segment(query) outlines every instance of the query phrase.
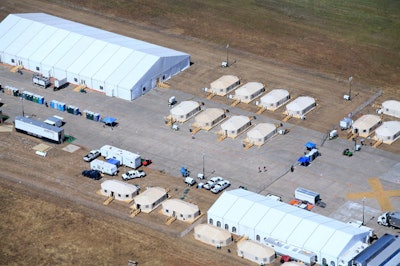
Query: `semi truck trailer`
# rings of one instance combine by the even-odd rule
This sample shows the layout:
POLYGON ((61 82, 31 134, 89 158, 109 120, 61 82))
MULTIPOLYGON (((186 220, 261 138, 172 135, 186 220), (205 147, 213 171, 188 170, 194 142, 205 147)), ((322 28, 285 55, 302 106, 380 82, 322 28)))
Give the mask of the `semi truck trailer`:
POLYGON ((64 140, 64 129, 59 127, 53 126, 41 121, 26 117, 22 116, 17 116, 14 123, 16 131, 24 133, 56 143, 62 143, 64 140))
POLYGON ((390 227, 399 228, 400 228, 400 212, 385 212, 380 216, 378 217, 377 222, 378 224, 390 227))

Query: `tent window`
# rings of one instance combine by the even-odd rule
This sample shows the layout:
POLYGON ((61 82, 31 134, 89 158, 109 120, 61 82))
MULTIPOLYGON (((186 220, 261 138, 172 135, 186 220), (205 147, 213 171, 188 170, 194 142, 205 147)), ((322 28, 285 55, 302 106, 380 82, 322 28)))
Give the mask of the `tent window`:
POLYGON ((101 89, 99 90, 103 90, 104 89, 103 86, 98 87, 101 89))
POLYGON ((162 78, 164 81, 166 77, 164 74, 162 78))
POLYGON ((211 224, 212 226, 213 222, 213 219, 210 218, 209 220, 209 224, 211 224))
POLYGON ((330 264, 331 266, 335 266, 335 262, 333 261, 331 261, 330 264))
POLYGON ((221 227, 221 222, 219 220, 217 223, 217 227, 221 227))
POLYGON ((38 67, 35 68, 37 69, 35 70, 40 71, 40 68, 38 67))
POLYGON ((76 78, 73 79, 75 80, 73 81, 78 82, 78 79, 76 78))
POLYGON ((229 230, 229 225, 227 224, 225 224, 225 229, 228 230, 229 230))
POLYGON ((167 209, 164 210, 166 211, 164 212, 169 213, 169 210, 167 209))
POLYGON ((146 91, 146 87, 143 87, 142 91, 143 90, 144 93, 146 91))
POLYGON ((107 191, 108 190, 104 189, 104 192, 107 193, 107 191))
POLYGON ((15 63, 15 60, 13 59, 10 60, 12 61, 10 62, 15 63))
POLYGON ((127 198, 130 196, 127 194, 126 197, 127 198))
POLYGON ((121 194, 118 194, 118 197, 121 197, 121 194))
POLYGON ((260 235, 256 235, 256 240, 259 241, 260 241, 260 235))
POLYGON ((236 227, 232 227, 232 232, 235 233, 236 231, 236 227))

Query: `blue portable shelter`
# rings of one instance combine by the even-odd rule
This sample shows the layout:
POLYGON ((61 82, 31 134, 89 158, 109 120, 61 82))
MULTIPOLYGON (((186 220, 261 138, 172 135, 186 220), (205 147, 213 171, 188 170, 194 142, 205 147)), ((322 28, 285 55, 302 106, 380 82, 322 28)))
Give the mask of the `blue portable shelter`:
POLYGON ((316 144, 312 142, 307 142, 305 145, 308 150, 312 150, 312 149, 316 148, 316 144))
POLYGON ((298 162, 302 165, 308 165, 310 162, 310 158, 307 156, 302 156, 304 157, 300 157, 298 160, 298 162))
POLYGON ((106 117, 102 119, 102 122, 107 125, 111 125, 115 124, 115 123, 117 119, 112 117, 106 117))

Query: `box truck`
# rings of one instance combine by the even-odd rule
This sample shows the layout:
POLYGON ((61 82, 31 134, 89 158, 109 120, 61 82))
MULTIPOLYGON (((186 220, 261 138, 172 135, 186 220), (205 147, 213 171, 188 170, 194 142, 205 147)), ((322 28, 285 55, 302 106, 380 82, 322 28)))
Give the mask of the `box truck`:
POLYGON ((295 191, 295 195, 294 195, 296 199, 309 202, 310 203, 315 205, 316 204, 321 201, 319 193, 300 187, 297 187, 295 191))
POLYGON ((380 216, 378 217, 377 222, 378 224, 390 227, 399 228, 400 230, 400 212, 385 212, 380 216))
POLYGON ((97 170, 104 174, 111 175, 111 176, 116 175, 118 174, 117 166, 111 163, 106 162, 98 159, 96 159, 90 162, 90 168, 93 170, 97 170))
POLYGON ((34 74, 32 78, 32 82, 37 85, 44 87, 42 88, 48 88, 46 87, 50 86, 50 82, 49 78, 43 76, 39 74, 34 74))
POLYGON ((141 166, 142 165, 141 156, 138 154, 133 153, 125 150, 120 149, 110 145, 105 145, 100 148, 101 155, 106 159, 115 159, 119 161, 121 165, 122 165, 135 169, 141 166))
POLYGON ((67 79, 66 77, 62 79, 55 79, 54 82, 54 90, 59 90, 68 85, 67 79))
POLYGON ((44 122, 22 116, 17 116, 14 123, 16 131, 24 133, 53 142, 58 143, 62 143, 64 140, 64 129, 62 128, 50 125, 44 122))

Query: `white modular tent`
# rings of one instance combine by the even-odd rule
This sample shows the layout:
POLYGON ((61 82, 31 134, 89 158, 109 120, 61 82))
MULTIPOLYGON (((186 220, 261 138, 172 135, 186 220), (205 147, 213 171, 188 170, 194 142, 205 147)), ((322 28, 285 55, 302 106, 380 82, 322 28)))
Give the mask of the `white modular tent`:
POLYGON ((177 105, 170 110, 170 114, 173 120, 178 122, 182 122, 182 123, 189 119, 196 114, 201 111, 201 104, 195 101, 183 101, 177 105))
POLYGON ((274 249, 265 245, 261 244, 258 242, 251 240, 242 240, 244 241, 239 241, 237 244, 237 250, 238 256, 239 256, 245 259, 252 261, 261 265, 267 264, 271 264, 275 259, 275 253, 274 249))
POLYGON ((178 199, 168 199, 162 203, 162 210, 163 214, 164 214, 171 217, 173 216, 177 218, 177 220, 186 221, 192 221, 197 218, 200 214, 200 211, 198 206, 194 204, 178 199))
POLYGON ((375 134, 374 139, 378 141, 382 141, 383 143, 390 144, 397 140, 400 136, 400 121, 389 121, 385 122, 375 130, 375 134))
POLYGON ((207 244, 212 245, 217 247, 226 246, 230 245, 232 241, 232 237, 230 233, 227 231, 215 226, 208 224, 200 224, 194 227, 194 235, 195 239, 207 244))
POLYGON ((286 105, 286 111, 287 115, 290 115, 294 117, 299 118, 303 116, 314 108, 316 107, 316 103, 314 99, 314 98, 307 96, 300 96, 290 103, 286 105))
POLYGON ((259 106, 260 106, 268 110, 274 111, 275 110, 290 100, 290 95, 288 91, 284 89, 274 89, 265 95, 260 98, 260 101, 259 106))
POLYGON ((188 54, 138 40, 43 13, 25 13, 23 14, 9 14, 0 24, 0 62, 14 66, 18 65, 34 72, 40 73, 46 77, 53 77, 60 80, 66 78, 70 83, 83 84, 90 88, 110 96, 114 96, 128 100, 132 100, 154 88, 158 83, 169 79, 190 66, 190 58, 188 54))
POLYGON ((381 125, 382 121, 380 117, 377 115, 367 114, 362 116, 355 121, 352 126, 352 130, 353 134, 359 134, 360 137, 368 137, 377 127, 381 125))
POLYGON ((233 97, 236 100, 241 101, 239 102, 249 103, 253 100, 259 96, 265 91, 265 87, 262 83, 258 82, 248 82, 239 88, 235 90, 235 93, 233 97))
POLYGON ((249 117, 241 115, 237 115, 231 117, 226 121, 221 124, 222 134, 226 136, 226 137, 235 138, 251 126, 251 121, 249 117))
POLYGON ((388 100, 382 103, 382 107, 381 109, 384 114, 400 118, 400 101, 396 100, 388 100))
POLYGON ((167 192, 164 188, 158 187, 149 187, 142 193, 141 193, 134 198, 134 208, 139 209, 143 212, 148 213, 150 212, 159 206, 162 202, 168 198, 168 196, 167 192))
POLYGON ((283 202, 273 200, 252 192, 240 189, 225 191, 210 208, 207 213, 207 222, 222 228, 227 228, 232 233, 235 229, 235 234, 240 235, 246 235, 251 239, 263 244, 274 247, 275 251, 280 254, 285 254, 302 261, 309 263, 326 261, 332 265, 347 265, 348 261, 344 262, 342 256, 352 247, 359 244, 360 242, 367 243, 371 232, 368 228, 357 227, 293 206, 283 202))
POLYGON ((237 76, 231 75, 224 75, 211 83, 210 86, 209 92, 220 96, 224 96, 228 93, 236 88, 240 85, 240 80, 237 76))
POLYGON ((260 146, 264 144, 268 139, 272 137, 277 133, 277 129, 275 125, 270 123, 261 123, 259 124, 258 124, 253 128, 247 132, 247 136, 246 141, 255 145, 260 146))
POLYGON ((119 180, 107 180, 101 183, 101 192, 104 196, 113 197, 117 200, 124 201, 130 201, 132 200, 134 196, 138 194, 138 189, 135 185, 129 184, 119 180))
POLYGON ((192 126, 200 128, 204 130, 209 130, 214 126, 221 122, 222 120, 226 118, 226 111, 220 108, 207 108, 207 109, 201 112, 200 114, 196 115, 194 125, 192 126))

